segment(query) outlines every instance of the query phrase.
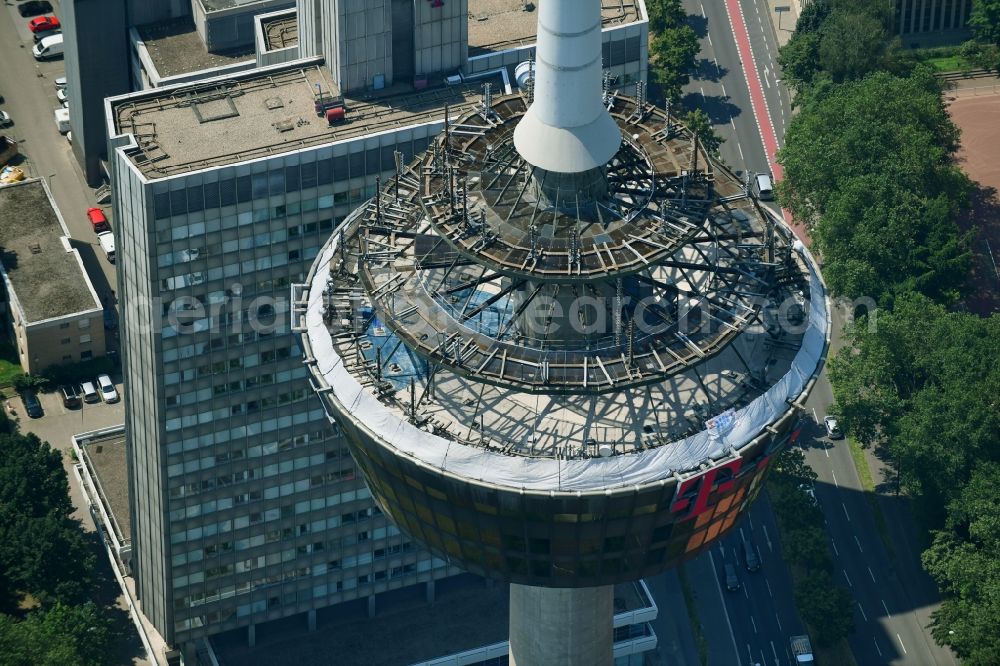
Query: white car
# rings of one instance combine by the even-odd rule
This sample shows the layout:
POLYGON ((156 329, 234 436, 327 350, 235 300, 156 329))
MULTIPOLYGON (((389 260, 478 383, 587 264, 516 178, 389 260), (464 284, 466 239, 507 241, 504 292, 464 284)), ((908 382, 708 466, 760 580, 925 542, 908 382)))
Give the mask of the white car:
POLYGON ((120 398, 113 382, 107 374, 98 375, 96 382, 98 386, 98 389, 103 399, 107 404, 118 402, 120 398))
POLYGON ((57 89, 61 89, 67 87, 67 79, 64 75, 54 80, 54 84, 57 89))
POLYGON ((68 102, 68 95, 67 91, 65 87, 60 87, 62 88, 57 88, 56 93, 57 98, 60 102, 64 104, 68 102))
POLYGON ((9 126, 12 122, 11 116, 6 111, 0 111, 0 127, 5 127, 9 126))
POLYGON ((828 415, 824 417, 824 423, 828 436, 831 440, 840 439, 844 436, 839 427, 839 425, 836 417, 828 415))

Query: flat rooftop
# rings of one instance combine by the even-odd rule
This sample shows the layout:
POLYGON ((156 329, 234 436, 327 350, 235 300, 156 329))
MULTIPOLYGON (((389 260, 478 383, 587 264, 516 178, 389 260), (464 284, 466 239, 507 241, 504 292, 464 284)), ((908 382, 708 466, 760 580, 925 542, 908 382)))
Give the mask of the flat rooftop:
POLYGON ((294 46, 298 44, 297 15, 294 10, 290 10, 286 13, 261 20, 263 30, 268 50, 276 50, 294 46))
MULTIPOLYGON (((470 575, 461 576, 436 582, 436 600, 432 605, 424 602, 422 585, 378 595, 376 602, 376 616, 369 619, 359 603, 351 614, 349 606, 319 610, 316 631, 306 633, 304 620, 299 616, 281 626, 280 621, 258 626, 256 648, 247 648, 245 630, 236 630, 213 638, 212 642, 220 663, 247 666, 298 666, 302 664, 377 664, 381 666, 406 666, 505 641, 508 637, 509 609, 509 585, 499 584, 487 587, 483 580, 470 575)), ((615 586, 615 613, 641 609, 649 605, 637 583, 626 583, 615 586)))
POLYGON ((254 59, 253 45, 246 49, 222 53, 210 53, 190 18, 135 26, 160 77, 164 78, 201 70, 225 66, 254 59))
POLYGON ((481 98, 482 78, 467 86, 445 86, 418 91, 405 84, 397 84, 381 92, 385 94, 346 98, 346 122, 331 126, 315 112, 317 84, 325 94, 337 94, 331 74, 325 66, 299 64, 261 74, 252 72, 235 75, 221 81, 162 91, 146 91, 115 102, 113 112, 118 133, 135 135, 139 148, 130 157, 147 178, 154 179, 198 169, 225 165, 260 157, 441 119, 446 105, 450 105, 454 113, 465 111, 481 98))
MULTIPOLYGON (((505 50, 534 43, 536 39, 537 11, 524 11, 525 0, 468 0, 469 18, 468 36, 470 56, 505 50)), ((637 3, 633 0, 602 0, 602 21, 605 28, 636 22, 641 18, 637 3)), ((534 0, 534 6, 543 0, 534 0)))
POLYGON ((0 187, 0 247, 3 265, 14 292, 12 296, 20 303, 28 322, 36 322, 102 307, 92 291, 89 278, 83 270, 75 253, 67 251, 62 240, 67 234, 59 219, 55 206, 40 179, 33 179, 0 187))
POLYGON ((80 441, 85 454, 86 460, 97 482, 99 494, 118 531, 118 538, 123 543, 131 542, 131 525, 128 495, 128 479, 125 436, 123 430, 115 433, 80 441))

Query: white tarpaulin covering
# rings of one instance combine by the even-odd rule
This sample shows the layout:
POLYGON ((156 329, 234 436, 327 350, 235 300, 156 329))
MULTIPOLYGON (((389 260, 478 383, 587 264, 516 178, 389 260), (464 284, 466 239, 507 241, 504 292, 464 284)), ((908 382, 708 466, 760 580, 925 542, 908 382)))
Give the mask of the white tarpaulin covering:
POLYGON ((314 268, 305 323, 306 333, 319 372, 332 391, 332 397, 371 435, 398 452, 417 459, 424 464, 456 475, 497 485, 541 491, 570 491, 641 485, 669 478, 674 474, 694 469, 708 458, 719 459, 732 449, 739 450, 759 435, 766 426, 778 420, 799 396, 818 367, 824 352, 829 319, 825 289, 811 262, 807 260, 810 272, 809 325, 789 371, 765 393, 744 407, 727 415, 721 426, 654 449, 602 458, 563 460, 505 455, 451 441, 416 428, 403 418, 402 413, 381 403, 345 368, 323 319, 323 293, 337 241, 335 235, 324 249, 314 268))

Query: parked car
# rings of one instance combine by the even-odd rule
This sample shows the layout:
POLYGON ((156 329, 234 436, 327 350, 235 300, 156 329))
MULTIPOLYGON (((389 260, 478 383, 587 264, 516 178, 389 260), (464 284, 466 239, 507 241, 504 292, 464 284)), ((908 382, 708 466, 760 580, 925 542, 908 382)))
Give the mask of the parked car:
POLYGON ((110 230, 110 226, 106 217, 102 210, 97 207, 92 207, 87 209, 87 216, 95 233, 105 232, 110 230))
POLYGON ((60 29, 61 27, 59 20, 55 15, 36 16, 28 22, 28 27, 30 31, 34 33, 42 31, 51 31, 60 29))
POLYGON ((54 37, 52 36, 62 35, 61 29, 56 29, 52 30, 47 30, 35 32, 33 35, 33 39, 36 44, 41 41, 48 37, 54 37))
POLYGON ((67 384, 60 387, 60 395, 61 395, 64 407, 74 409, 81 406, 81 394, 79 388, 73 384, 67 384))
POLYGON ((740 582, 734 565, 730 563, 726 563, 724 566, 724 576, 726 589, 729 591, 737 591, 740 587, 740 582))
POLYGON ((5 166, 0 172, 0 184, 8 184, 17 182, 23 180, 25 177, 24 171, 18 167, 10 166, 5 166))
POLYGON ((83 381, 80 387, 83 397, 83 401, 87 403, 92 403, 99 402, 101 399, 95 387, 94 383, 87 381, 83 381))
POLYGON ((103 400, 107 403, 111 404, 119 401, 119 396, 114 384, 107 374, 98 375, 96 382, 103 400))
POLYGON ((0 111, 0 128, 8 126, 12 124, 12 119, 8 112, 0 111))
POLYGON ((829 439, 840 439, 844 436, 840 428, 836 417, 828 415, 824 417, 824 423, 829 439))
POLYGON ((44 413, 41 404, 35 392, 29 390, 21 393, 21 398, 28 416, 32 418, 40 418, 44 413))
POLYGON ((54 81, 54 85, 57 90, 61 88, 67 88, 67 80, 66 76, 59 76, 54 81))
POLYGON ((17 8, 20 16, 25 17, 35 16, 52 12, 53 9, 51 3, 46 0, 30 0, 32 1, 20 3, 17 8))
POLYGON ((56 93, 57 98, 59 102, 64 103, 68 102, 68 94, 66 88, 57 88, 56 93))

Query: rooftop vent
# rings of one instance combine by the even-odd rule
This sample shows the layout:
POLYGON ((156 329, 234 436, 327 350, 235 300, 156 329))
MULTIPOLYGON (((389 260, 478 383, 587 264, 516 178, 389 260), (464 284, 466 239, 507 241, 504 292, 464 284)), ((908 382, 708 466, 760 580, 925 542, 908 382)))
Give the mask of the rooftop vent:
POLYGON ((283 101, 278 97, 272 97, 265 100, 265 105, 268 110, 274 110, 279 109, 284 107, 283 101))
POLYGON ((275 123, 272 125, 280 132, 285 132, 290 131, 295 128, 295 123, 290 119, 286 119, 275 123))

